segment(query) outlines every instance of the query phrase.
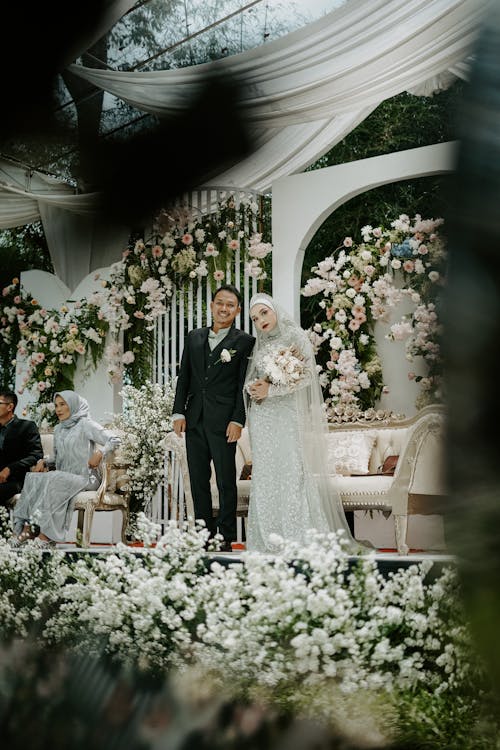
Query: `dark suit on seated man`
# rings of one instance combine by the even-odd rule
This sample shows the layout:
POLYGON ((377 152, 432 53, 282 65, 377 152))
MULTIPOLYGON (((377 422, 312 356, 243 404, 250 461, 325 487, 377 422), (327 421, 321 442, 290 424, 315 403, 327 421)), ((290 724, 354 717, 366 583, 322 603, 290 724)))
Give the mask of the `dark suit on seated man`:
POLYGON ((234 321, 240 310, 240 292, 232 285, 223 285, 217 290, 211 303, 213 326, 191 330, 185 343, 176 389, 173 419, 174 430, 177 434, 186 433, 186 448, 196 519, 203 519, 212 536, 218 529, 224 540, 221 550, 230 551, 232 542, 236 537, 236 518, 237 494, 235 457, 236 445, 245 421, 243 387, 248 361, 255 339, 245 332, 235 328, 234 321), (219 511, 217 523, 213 517, 210 485, 211 461, 213 461, 219 495, 219 511))
POLYGON ((32 420, 19 419, 14 413, 18 400, 15 392, 8 391, 0 391, 0 505, 7 506, 11 497, 21 491, 25 475, 43 456, 43 451, 40 435, 36 425, 32 420))

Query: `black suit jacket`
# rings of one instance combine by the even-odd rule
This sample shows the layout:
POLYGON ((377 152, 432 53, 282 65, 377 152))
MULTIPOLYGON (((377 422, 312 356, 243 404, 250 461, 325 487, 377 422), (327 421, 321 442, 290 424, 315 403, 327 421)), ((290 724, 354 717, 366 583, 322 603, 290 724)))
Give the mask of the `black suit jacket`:
POLYGON ((225 432, 229 421, 245 424, 245 413, 243 397, 243 387, 249 358, 255 341, 254 337, 233 327, 211 353, 208 344, 209 327, 192 330, 188 335, 185 344, 177 384, 173 412, 185 414, 187 429, 202 420, 207 429, 225 432), (220 355, 223 349, 234 351, 229 362, 221 362, 220 355))
POLYGON ((44 457, 40 435, 36 425, 32 420, 19 419, 15 414, 12 421, 8 426, 5 435, 3 446, 0 450, 0 470, 7 466, 10 470, 9 480, 14 480, 22 483, 27 472, 40 459, 44 457))

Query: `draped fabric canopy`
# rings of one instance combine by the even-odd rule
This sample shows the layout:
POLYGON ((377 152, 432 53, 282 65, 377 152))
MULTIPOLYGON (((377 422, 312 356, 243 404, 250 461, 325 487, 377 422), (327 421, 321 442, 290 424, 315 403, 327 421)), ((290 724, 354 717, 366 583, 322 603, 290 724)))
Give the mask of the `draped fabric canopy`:
POLYGON ((146 72, 127 72, 91 69, 76 65, 70 67, 72 72, 143 111, 162 116, 175 115, 187 107, 207 76, 230 74, 240 81, 240 109, 262 145, 246 160, 211 180, 211 184, 248 188, 263 192, 269 191, 273 182, 280 177, 303 169, 337 143, 384 100, 404 91, 427 95, 466 75, 467 65, 486 5, 482 0, 370 0, 349 0, 346 4, 307 26, 258 48, 211 63, 174 70, 146 72))
POLYGON ((73 65, 69 69, 97 86, 125 100, 140 110, 160 115, 172 115, 183 109, 207 75, 228 73, 241 78, 240 105, 247 120, 269 127, 281 127, 320 119, 370 106, 452 68, 469 54, 482 13, 479 0, 370 0, 349 0, 345 5, 307 26, 260 47, 210 63, 163 71, 139 72, 105 70, 73 65))
POLYGON ((38 172, 32 172, 6 160, 0 160, 0 228, 21 226, 38 220, 42 221, 56 275, 72 290, 94 269, 110 265, 118 259, 128 240, 129 228, 101 221, 96 214, 99 194, 75 194, 74 188, 62 181, 38 172))
POLYGON ((41 207, 48 206, 57 207, 73 213, 92 215, 97 205, 98 194, 92 194, 76 195, 75 188, 61 180, 36 171, 32 171, 18 165, 6 159, 0 159, 0 228, 20 226, 40 219, 41 207))
MULTIPOLYGON (((457 78, 466 78, 470 56, 489 0, 369 0, 348 0, 344 5, 305 27, 255 49, 211 63, 173 70, 146 72, 129 72, 94 69, 72 64, 68 69, 101 89, 119 97, 140 110, 162 116, 175 115, 190 105, 192 98, 211 74, 229 75, 240 81, 240 107, 256 138, 257 148, 248 158, 210 180, 206 185, 268 192, 279 178, 302 171, 348 134, 384 100, 404 91, 425 96, 446 87, 457 78)), ((67 285, 73 288, 95 265, 97 241, 102 241, 102 232, 95 227, 93 214, 98 196, 77 194, 74 188, 50 177, 22 169, 0 159, 0 227, 18 226, 42 217, 54 261, 67 285), (68 239, 82 246, 81 260, 64 268, 68 239)), ((110 1, 110 7, 130 7, 130 0, 110 1)), ((103 262, 113 250, 106 245, 103 262)), ((224 112, 215 112, 214 117, 224 117, 224 112)))

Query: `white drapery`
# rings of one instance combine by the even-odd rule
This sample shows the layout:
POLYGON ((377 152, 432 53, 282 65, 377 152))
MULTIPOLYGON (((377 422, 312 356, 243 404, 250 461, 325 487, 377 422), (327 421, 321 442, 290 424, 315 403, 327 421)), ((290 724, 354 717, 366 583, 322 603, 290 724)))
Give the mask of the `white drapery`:
MULTIPOLYGON (((211 72, 242 77, 241 107, 260 144, 248 158, 209 181, 208 185, 268 192, 278 178, 302 171, 341 140, 386 99, 404 91, 426 96, 448 85, 457 77, 466 78, 469 60, 488 0, 369 0, 350 0, 344 5, 314 23, 263 46, 210 64, 166 71, 142 72, 111 71, 71 65, 70 70, 97 86, 116 95, 143 111, 162 115, 173 114, 188 106, 191 96, 211 72)), ((124 227, 116 228, 116 243, 110 244, 109 227, 97 226, 94 211, 98 195, 78 195, 74 189, 60 181, 0 160, 0 227, 14 227, 42 218, 57 272, 71 289, 92 269, 117 259, 127 237, 124 227), (101 261, 96 261, 96 247, 101 261)), ((130 6, 130 0, 118 0, 113 8, 130 6)))
POLYGON ((143 111, 165 116, 183 111, 207 75, 227 73, 241 79, 240 106, 244 116, 263 144, 246 160, 211 180, 210 184, 233 186, 267 192, 276 179, 304 168, 338 142, 384 100, 404 91, 428 94, 448 86, 451 81, 466 74, 465 62, 470 55, 487 3, 480 0, 370 0, 349 0, 345 5, 305 27, 261 47, 211 63, 175 70, 144 72, 127 72, 91 69, 76 65, 70 67, 71 71, 143 111))
POLYGON ((93 195, 75 195, 75 189, 62 180, 25 168, 5 159, 0 159, 0 228, 20 226, 40 219, 40 205, 51 205, 80 213, 92 212, 97 196, 93 195))
POLYGON ((96 268, 107 266, 118 260, 128 241, 129 228, 105 222, 98 218, 96 210, 99 194, 76 194, 75 189, 61 180, 19 166, 2 158, 0 162, 0 228, 21 226, 38 220, 42 221, 56 275, 71 289, 75 289, 82 279, 96 268))

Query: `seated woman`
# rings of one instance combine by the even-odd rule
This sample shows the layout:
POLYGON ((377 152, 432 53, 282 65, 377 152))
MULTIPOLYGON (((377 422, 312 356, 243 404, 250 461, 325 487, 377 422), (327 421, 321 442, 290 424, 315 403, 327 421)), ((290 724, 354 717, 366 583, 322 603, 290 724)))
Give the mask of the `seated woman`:
POLYGON ((21 496, 14 510, 14 536, 11 543, 13 547, 18 547, 30 539, 39 547, 54 547, 56 541, 65 541, 73 513, 74 499, 79 492, 98 488, 101 480, 98 468, 102 458, 119 446, 121 439, 90 418, 88 402, 74 391, 64 390, 55 394, 54 401, 56 415, 59 421, 54 430, 54 445, 55 471, 47 472, 46 463, 42 458, 26 476, 21 496), (95 450, 95 443, 103 445, 102 450, 95 450), (38 537, 33 527, 39 527, 38 537))

